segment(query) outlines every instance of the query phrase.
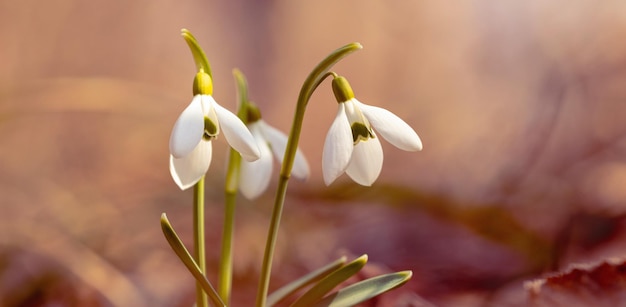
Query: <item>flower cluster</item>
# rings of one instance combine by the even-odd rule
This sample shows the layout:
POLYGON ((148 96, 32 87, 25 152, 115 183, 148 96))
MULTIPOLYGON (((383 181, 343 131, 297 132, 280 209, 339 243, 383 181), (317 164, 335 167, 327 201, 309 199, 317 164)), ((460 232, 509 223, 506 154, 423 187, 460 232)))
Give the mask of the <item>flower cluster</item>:
MULTIPOLYGON (((243 195, 250 199, 257 198, 269 185, 273 167, 272 153, 281 164, 287 143, 287 135, 264 122, 255 106, 251 105, 254 110, 249 112, 247 126, 234 114, 218 104, 212 96, 212 82, 210 76, 202 71, 196 75, 193 102, 181 113, 174 126, 170 139, 170 172, 177 185, 184 190, 194 185, 208 170, 211 160, 211 143, 222 131, 228 143, 244 157, 241 167, 240 188, 243 195)), ((324 184, 329 185, 345 172, 351 178, 360 185, 371 186, 381 172, 383 161, 383 154, 381 145, 375 130, 385 139, 398 148, 408 151, 418 151, 422 149, 422 143, 416 132, 406 123, 388 110, 362 103, 355 98, 351 87, 344 77, 335 75, 332 81, 332 86, 338 105, 338 111, 325 139, 322 161, 324 184)), ((309 167, 302 153, 298 149, 292 174, 297 178, 306 179, 309 175, 309 167)))
POLYGON ((326 294, 361 269, 367 261, 366 254, 346 264, 345 257, 300 279, 269 295, 272 260, 289 178, 307 179, 310 172, 308 164, 298 145, 305 110, 312 93, 327 77, 332 76, 332 88, 338 104, 338 112, 326 136, 322 158, 322 171, 325 184, 329 185, 344 173, 360 185, 371 186, 379 176, 383 162, 383 153, 378 134, 395 146, 406 151, 422 150, 421 140, 413 129, 398 117, 387 110, 362 103, 356 99, 347 80, 333 72, 329 72, 330 68, 347 54, 362 48, 358 43, 349 44, 336 50, 319 63, 304 82, 297 103, 292 128, 288 136, 262 120, 260 111, 247 97, 247 85, 243 76, 238 70, 234 71, 239 97, 239 109, 236 115, 219 105, 213 97, 213 82, 208 61, 191 32, 183 29, 182 34, 191 49, 198 71, 194 79, 192 100, 176 120, 170 136, 170 174, 182 191, 193 186, 194 253, 192 257, 163 213, 161 220, 164 235, 178 256, 196 279, 196 306, 229 306, 231 297, 234 214, 237 189, 248 199, 254 199, 263 193, 269 185, 275 157, 282 165, 265 248, 256 303, 258 307, 273 305, 305 285, 312 286, 294 302, 294 306, 328 305, 332 302, 340 306, 350 306, 400 286, 411 278, 411 271, 403 271, 374 277, 339 290, 331 295, 326 294), (225 215, 222 234, 222 249, 218 275, 219 281, 219 294, 206 278, 206 262, 204 230, 204 178, 210 166, 212 155, 212 142, 222 134, 231 147, 225 189, 225 215))

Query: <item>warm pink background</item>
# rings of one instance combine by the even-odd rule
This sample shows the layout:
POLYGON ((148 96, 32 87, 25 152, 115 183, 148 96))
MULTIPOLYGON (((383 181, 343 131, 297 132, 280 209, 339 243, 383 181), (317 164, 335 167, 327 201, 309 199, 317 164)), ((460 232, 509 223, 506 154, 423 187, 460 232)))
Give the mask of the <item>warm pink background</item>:
MULTIPOLYGON (((311 164, 312 176, 307 183, 292 181, 276 261, 276 286, 343 254, 369 253, 371 262, 397 270, 412 269, 416 275, 404 291, 410 290, 441 306, 478 306, 501 300, 523 305, 522 281, 539 277, 544 270, 565 268, 569 263, 624 256, 624 248, 619 244, 626 201, 625 125, 626 92, 626 1, 563 1, 285 1, 20 1, 0 0, 0 259, 0 296, 8 306, 40 290, 40 301, 61 301, 69 305, 188 306, 193 298, 193 282, 161 236, 158 219, 166 211, 183 237, 190 239, 190 192, 179 192, 167 170, 169 132, 178 114, 190 101, 194 65, 179 29, 190 28, 205 49, 213 68, 216 100, 231 110, 235 105, 235 89, 231 71, 235 66, 245 73, 250 84, 250 97, 261 107, 266 121, 287 131, 301 83, 315 64, 332 50, 355 40, 365 48, 343 60, 334 70, 349 79, 359 100, 392 110, 416 129, 425 145, 421 153, 405 153, 384 142, 385 165, 378 181, 370 191, 359 187, 344 176, 328 189, 322 182, 320 160, 325 135, 337 108, 327 82, 312 97, 304 125, 301 146, 311 164), (533 250, 536 244, 556 248, 556 256, 533 250), (503 218, 503 222, 482 232, 481 225, 503 218), (519 244, 517 234, 528 240, 530 245, 519 244)), ((238 210, 235 300, 245 306, 253 297, 273 191, 257 203, 242 201, 238 210)), ((217 265, 226 143, 221 139, 214 144, 215 157, 207 179, 209 264, 217 265)))

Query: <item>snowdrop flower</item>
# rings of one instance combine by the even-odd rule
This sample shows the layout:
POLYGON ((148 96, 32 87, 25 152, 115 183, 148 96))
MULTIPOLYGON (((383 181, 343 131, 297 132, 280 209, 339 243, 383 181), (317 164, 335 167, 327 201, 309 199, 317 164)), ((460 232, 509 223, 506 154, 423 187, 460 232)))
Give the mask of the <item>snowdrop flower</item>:
MULTIPOLYGON (((288 138, 284 133, 269 125, 261 118, 258 108, 251 103, 247 103, 246 106, 248 110, 248 128, 254 137, 259 148, 261 155, 260 159, 253 161, 242 161, 240 169, 239 189, 246 198, 251 200, 257 197, 266 190, 269 185, 273 167, 273 155, 281 163, 282 163, 287 144, 288 138)), ((307 179, 309 175, 309 166, 302 152, 298 149, 296 154, 292 171, 292 175, 297 178, 303 180, 307 179)))
POLYGON ((365 186, 370 186, 379 176, 383 161, 383 154, 380 142, 372 127, 386 140, 396 147, 406 151, 418 151, 422 149, 422 142, 414 130, 397 116, 385 109, 364 104, 355 99, 353 92, 345 77, 335 76, 332 82, 333 91, 338 102, 339 109, 326 137, 323 152, 322 165, 323 177, 326 185, 330 185, 333 181, 345 172, 356 182, 365 186))
POLYGON ((212 96, 212 81, 210 76, 201 70, 194 79, 194 97, 188 107, 181 113, 174 126, 169 140, 170 156, 170 172, 174 181, 183 190, 187 189, 199 181, 206 173, 210 165, 212 153, 211 141, 219 136, 221 129, 228 143, 241 154, 246 161, 259 160, 260 152, 254 138, 243 123, 237 116, 218 104, 212 96))

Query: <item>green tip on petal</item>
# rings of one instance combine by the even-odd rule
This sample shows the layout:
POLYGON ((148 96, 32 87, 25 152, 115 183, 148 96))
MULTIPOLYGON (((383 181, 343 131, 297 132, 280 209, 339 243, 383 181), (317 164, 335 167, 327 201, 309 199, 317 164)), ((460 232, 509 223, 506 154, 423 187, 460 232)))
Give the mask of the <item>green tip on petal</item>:
POLYGON ((187 43, 189 47, 195 62, 198 71, 203 71, 210 76, 212 76, 210 65, 205 53, 202 49, 194 36, 192 35, 190 31, 186 29, 182 29, 181 34, 187 43))
POLYGON ((355 146, 358 142, 362 141, 366 141, 371 138, 375 137, 370 128, 369 129, 366 125, 357 122, 351 125, 351 129, 353 137, 353 143, 355 146))
POLYGON ((354 98, 355 97, 352 89, 346 78, 340 76, 336 76, 332 81, 332 87, 333 91, 338 103, 342 103, 354 98))
POLYGON ((204 131, 203 138, 205 141, 209 141, 215 138, 216 138, 219 133, 219 126, 214 122, 207 116, 205 116, 204 119, 204 131))
POLYGON ((196 75, 194 79, 193 88, 193 95, 212 95, 213 91, 213 86, 212 79, 210 75, 206 73, 201 69, 196 75))

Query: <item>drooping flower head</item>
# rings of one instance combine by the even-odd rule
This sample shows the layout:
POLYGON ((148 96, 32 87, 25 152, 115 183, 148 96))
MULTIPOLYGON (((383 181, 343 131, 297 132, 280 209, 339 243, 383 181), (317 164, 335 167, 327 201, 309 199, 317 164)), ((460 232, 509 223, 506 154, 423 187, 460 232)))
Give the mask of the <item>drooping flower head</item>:
POLYGON ((213 86, 211 76, 200 69, 194 80, 193 92, 194 96, 191 103, 181 114, 174 125, 170 138, 169 146, 170 150, 170 172, 174 181, 183 190, 192 186, 200 180, 206 173, 210 165, 212 153, 211 141, 219 136, 221 131, 230 145, 241 154, 244 160, 251 161, 259 159, 260 155, 259 149, 253 137, 241 120, 235 115, 218 104, 212 96, 213 86))
POLYGON ((416 132, 407 124, 394 114, 385 109, 368 105, 360 102, 356 99, 348 81, 343 77, 335 75, 332 84, 333 91, 337 100, 339 107, 336 117, 332 124, 326 137, 323 152, 322 170, 325 183, 329 185, 345 172, 348 176, 361 185, 370 186, 378 177, 382 168, 383 158, 382 148, 376 132, 393 145, 403 150, 410 151, 418 151, 422 149, 422 143, 416 132))
MULTIPOLYGON (((252 102, 247 102, 245 106, 247 110, 247 126, 254 137, 260 150, 261 158, 255 161, 241 161, 239 189, 246 198, 253 199, 257 197, 266 190, 269 185, 273 167, 273 158, 271 153, 282 164, 287 144, 288 139, 286 135, 277 129, 269 125, 261 118, 261 114, 258 108, 252 102)), ((309 177, 309 166, 302 152, 298 149, 296 154, 292 171, 292 175, 297 178, 303 180, 309 177)))

